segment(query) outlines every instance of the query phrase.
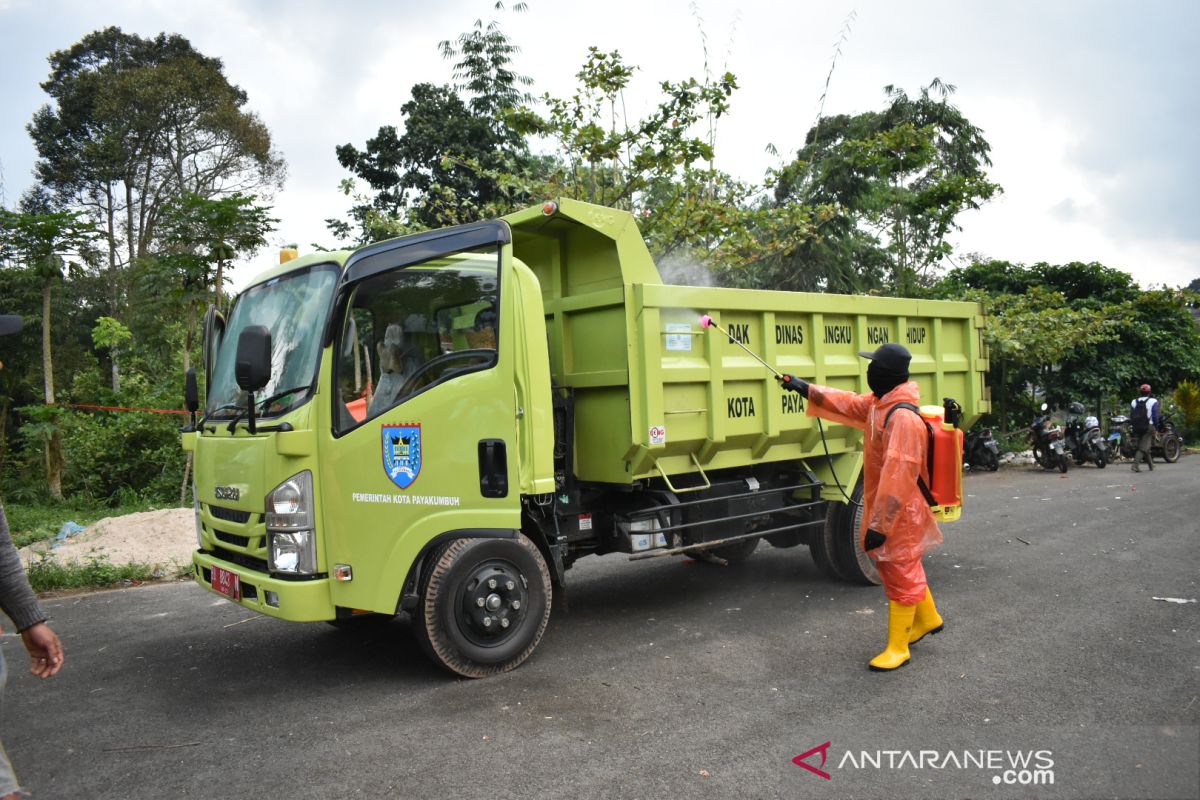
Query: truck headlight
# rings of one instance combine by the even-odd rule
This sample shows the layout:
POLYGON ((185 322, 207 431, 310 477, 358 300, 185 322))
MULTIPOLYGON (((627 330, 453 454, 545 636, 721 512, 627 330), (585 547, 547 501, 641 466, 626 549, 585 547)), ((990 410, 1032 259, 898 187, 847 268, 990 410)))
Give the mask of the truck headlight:
POLYGON ((268 530, 312 529, 313 525, 312 518, 312 472, 304 471, 286 480, 272 491, 266 498, 266 526, 268 530))
POLYGON ((311 472, 305 471, 293 476, 274 489, 265 499, 266 510, 265 519, 269 545, 268 550, 269 569, 274 572, 294 574, 314 574, 317 570, 316 546, 313 519, 313 493, 311 472))
POLYGON ((311 574, 316 572, 316 557, 313 530, 278 532, 269 533, 270 546, 269 551, 269 566, 271 571, 276 572, 296 574, 311 574))

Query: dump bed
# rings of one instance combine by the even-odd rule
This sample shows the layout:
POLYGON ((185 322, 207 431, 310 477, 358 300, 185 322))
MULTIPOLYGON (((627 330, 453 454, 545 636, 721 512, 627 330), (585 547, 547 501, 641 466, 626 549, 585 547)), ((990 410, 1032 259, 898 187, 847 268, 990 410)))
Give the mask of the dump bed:
POLYGON ((630 214, 564 200, 546 214, 535 210, 511 216, 515 253, 541 280, 555 385, 574 395, 576 476, 587 481, 624 484, 648 477, 692 475, 759 462, 824 457, 825 445, 834 456, 861 451, 861 434, 842 425, 828 425, 824 447, 814 419, 805 415, 800 395, 782 390, 771 373, 737 345, 734 338, 778 368, 812 382, 866 392, 866 361, 855 354, 887 342, 900 342, 913 353, 910 372, 921 388, 922 403, 940 404, 945 396, 960 401, 967 426, 990 408, 983 379, 988 365, 981 341, 982 311, 976 303, 663 285, 630 214), (729 334, 700 326, 706 313, 729 334))

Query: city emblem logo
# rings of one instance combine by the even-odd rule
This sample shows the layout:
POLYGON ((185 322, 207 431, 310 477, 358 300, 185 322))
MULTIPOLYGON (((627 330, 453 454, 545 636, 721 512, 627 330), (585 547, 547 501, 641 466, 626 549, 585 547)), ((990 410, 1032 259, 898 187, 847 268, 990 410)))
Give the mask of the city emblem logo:
POLYGON ((390 479, 401 489, 407 489, 416 479, 421 469, 422 457, 421 428, 420 423, 410 425, 382 425, 382 451, 384 468, 390 479))

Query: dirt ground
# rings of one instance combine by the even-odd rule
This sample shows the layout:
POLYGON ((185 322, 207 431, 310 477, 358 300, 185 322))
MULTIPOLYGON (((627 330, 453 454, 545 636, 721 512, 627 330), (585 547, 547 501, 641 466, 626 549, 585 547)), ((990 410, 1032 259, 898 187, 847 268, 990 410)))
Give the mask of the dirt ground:
POLYGON ((143 563, 173 572, 170 568, 189 564, 196 542, 194 510, 189 507, 157 510, 101 519, 57 547, 52 547, 53 541, 39 542, 21 549, 22 559, 27 565, 48 553, 61 563, 85 562, 94 557, 106 557, 113 564, 143 563))

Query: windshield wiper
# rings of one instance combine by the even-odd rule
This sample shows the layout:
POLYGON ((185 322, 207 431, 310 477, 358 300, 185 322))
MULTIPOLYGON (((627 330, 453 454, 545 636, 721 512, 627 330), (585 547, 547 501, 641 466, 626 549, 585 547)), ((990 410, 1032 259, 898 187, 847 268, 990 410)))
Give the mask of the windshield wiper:
POLYGON ((203 431, 205 424, 216 414, 222 411, 236 409, 244 409, 244 403, 227 403, 208 412, 202 417, 197 425, 197 429, 203 431))
MULTIPOLYGON (((255 402, 255 408, 262 406, 268 406, 269 404, 289 395, 304 390, 310 389, 311 384, 304 385, 290 388, 274 394, 264 399, 255 402)), ((249 409, 245 406, 240 406, 241 410, 236 414, 230 422, 227 427, 228 432, 232 433, 235 431, 237 423, 243 419, 249 409)), ((233 407, 238 407, 235 403, 233 407)))

